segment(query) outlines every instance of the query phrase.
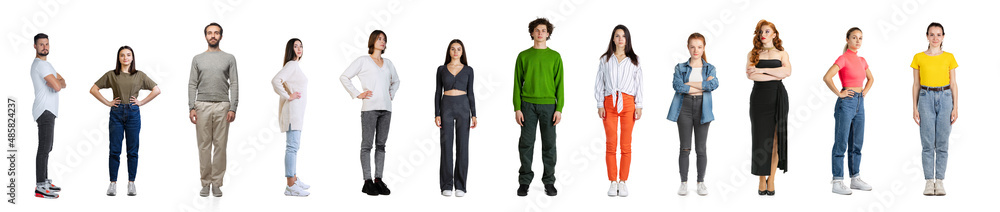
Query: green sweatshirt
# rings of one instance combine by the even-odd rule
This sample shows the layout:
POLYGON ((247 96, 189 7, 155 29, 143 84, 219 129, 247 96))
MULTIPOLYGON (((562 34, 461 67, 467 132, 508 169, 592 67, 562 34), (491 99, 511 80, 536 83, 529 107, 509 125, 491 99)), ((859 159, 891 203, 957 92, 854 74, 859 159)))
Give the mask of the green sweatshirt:
POLYGON ((548 48, 544 49, 538 49, 530 48, 519 53, 515 66, 515 78, 513 89, 513 103, 515 111, 521 110, 521 102, 523 101, 534 104, 556 104, 556 111, 561 112, 565 102, 564 97, 563 68, 562 60, 559 53, 548 48))

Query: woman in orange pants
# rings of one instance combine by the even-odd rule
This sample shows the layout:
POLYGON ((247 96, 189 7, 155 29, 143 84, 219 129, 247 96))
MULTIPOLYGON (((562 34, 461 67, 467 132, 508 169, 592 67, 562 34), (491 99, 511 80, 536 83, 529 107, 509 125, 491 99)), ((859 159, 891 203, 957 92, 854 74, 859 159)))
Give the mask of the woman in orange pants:
POLYGON ((610 184, 607 195, 625 197, 629 195, 625 183, 628 178, 631 156, 632 129, 635 121, 641 117, 642 103, 642 73, 637 56, 632 48, 629 30, 623 25, 619 25, 614 28, 608 48, 600 59, 600 64, 596 79, 595 90, 595 97, 597 101, 597 109, 599 117, 603 119, 607 140, 607 150, 606 159, 610 184), (621 123, 621 159, 620 172, 617 164, 618 131, 619 119, 621 123))

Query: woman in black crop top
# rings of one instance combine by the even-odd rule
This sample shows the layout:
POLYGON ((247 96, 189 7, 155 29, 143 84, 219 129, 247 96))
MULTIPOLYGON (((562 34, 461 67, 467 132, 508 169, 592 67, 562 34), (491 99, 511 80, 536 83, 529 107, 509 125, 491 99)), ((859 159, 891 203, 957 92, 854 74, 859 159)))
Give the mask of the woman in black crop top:
POLYGON ((774 178, 778 167, 787 173, 787 128, 788 98, 787 93, 781 80, 791 75, 791 67, 788 56, 783 47, 774 24, 765 20, 760 20, 755 28, 754 47, 748 55, 746 77, 755 82, 750 98, 750 114, 752 133, 752 155, 751 174, 759 176, 758 195, 775 195, 774 178))
POLYGON ((466 179, 468 167, 468 157, 469 131, 477 126, 474 92, 474 72, 467 62, 464 45, 460 40, 456 39, 449 43, 444 65, 438 67, 436 76, 435 105, 435 123, 441 130, 441 139, 440 187, 443 196, 450 196, 454 193, 455 197, 463 197, 466 192, 466 179), (456 153, 454 165, 452 153, 454 144, 456 153))

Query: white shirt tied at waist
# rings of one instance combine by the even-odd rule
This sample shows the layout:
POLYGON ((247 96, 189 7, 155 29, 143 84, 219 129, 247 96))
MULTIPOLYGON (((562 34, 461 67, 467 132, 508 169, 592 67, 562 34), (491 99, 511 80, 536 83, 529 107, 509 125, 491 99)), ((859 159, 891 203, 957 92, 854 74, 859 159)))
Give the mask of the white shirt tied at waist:
POLYGON ((642 108, 643 84, 641 68, 637 65, 632 63, 630 58, 627 57, 620 61, 615 60, 618 58, 613 57, 606 59, 602 57, 596 79, 595 88, 595 96, 598 108, 604 108, 603 102, 606 96, 611 95, 618 112, 623 111, 623 100, 620 93, 630 94, 634 96, 634 100, 635 108, 642 108))

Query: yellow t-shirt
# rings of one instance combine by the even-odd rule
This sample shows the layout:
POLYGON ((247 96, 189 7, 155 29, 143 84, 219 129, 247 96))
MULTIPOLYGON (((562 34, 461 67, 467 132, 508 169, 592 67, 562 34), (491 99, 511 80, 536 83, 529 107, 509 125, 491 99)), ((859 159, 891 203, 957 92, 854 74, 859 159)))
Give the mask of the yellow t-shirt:
POLYGON ((911 63, 911 68, 919 70, 920 83, 922 86, 933 87, 942 87, 950 84, 950 70, 959 67, 954 57, 954 55, 948 52, 943 52, 936 56, 930 56, 922 52, 915 54, 911 63))

